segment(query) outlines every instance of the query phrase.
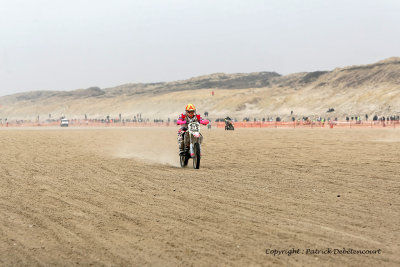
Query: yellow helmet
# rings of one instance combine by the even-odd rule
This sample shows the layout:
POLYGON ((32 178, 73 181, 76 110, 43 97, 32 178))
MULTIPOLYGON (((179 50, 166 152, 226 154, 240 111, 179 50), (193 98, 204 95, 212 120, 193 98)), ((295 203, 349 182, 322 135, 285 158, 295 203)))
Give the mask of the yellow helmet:
POLYGON ((196 111, 196 109, 194 105, 192 104, 188 104, 185 109, 185 111, 196 111))

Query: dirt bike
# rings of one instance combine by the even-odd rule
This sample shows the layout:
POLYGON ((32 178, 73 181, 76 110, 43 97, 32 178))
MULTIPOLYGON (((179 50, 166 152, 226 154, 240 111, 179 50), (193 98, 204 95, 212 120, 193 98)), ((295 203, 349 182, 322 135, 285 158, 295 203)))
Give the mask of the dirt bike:
POLYGON ((232 122, 230 121, 225 121, 225 130, 234 130, 234 127, 232 122))
MULTIPOLYGON (((180 163, 181 167, 186 167, 190 158, 194 159, 193 160, 193 168, 198 169, 200 168, 201 152, 201 148, 202 136, 200 133, 200 123, 196 122, 192 122, 188 124, 188 129, 184 136, 185 139, 189 137, 189 151, 186 151, 186 153, 182 155, 180 155, 180 163)), ((184 142, 186 145, 186 140, 184 142)))

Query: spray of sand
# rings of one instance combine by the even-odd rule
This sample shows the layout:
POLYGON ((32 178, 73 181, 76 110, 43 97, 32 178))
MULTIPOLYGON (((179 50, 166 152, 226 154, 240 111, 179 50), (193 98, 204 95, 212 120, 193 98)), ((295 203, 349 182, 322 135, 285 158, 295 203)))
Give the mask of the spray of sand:
POLYGON ((155 130, 151 131, 136 131, 134 135, 131 136, 118 145, 115 146, 113 150, 114 157, 125 158, 133 158, 148 163, 162 164, 179 167, 179 160, 177 143, 176 138, 176 132, 171 132, 167 133, 155 130))

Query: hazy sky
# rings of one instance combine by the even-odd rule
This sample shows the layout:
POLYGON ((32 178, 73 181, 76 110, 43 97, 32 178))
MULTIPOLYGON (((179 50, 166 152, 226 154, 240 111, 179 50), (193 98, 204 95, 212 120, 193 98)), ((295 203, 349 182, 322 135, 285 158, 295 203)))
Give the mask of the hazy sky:
POLYGON ((328 70, 349 65, 372 63, 393 56, 399 56, 400 42, 400 0, 188 0, 0 0, 0 96, 17 92, 39 90, 69 90, 94 86, 105 88, 133 82, 147 82, 170 81, 218 72, 233 73, 238 72, 275 71, 282 74, 306 71, 328 70))

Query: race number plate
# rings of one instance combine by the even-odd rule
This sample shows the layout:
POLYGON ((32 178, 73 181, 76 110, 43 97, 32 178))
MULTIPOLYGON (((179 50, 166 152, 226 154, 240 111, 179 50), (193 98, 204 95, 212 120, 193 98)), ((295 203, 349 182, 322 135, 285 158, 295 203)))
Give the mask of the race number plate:
POLYGON ((188 126, 190 132, 199 132, 199 124, 197 123, 190 123, 188 126))

